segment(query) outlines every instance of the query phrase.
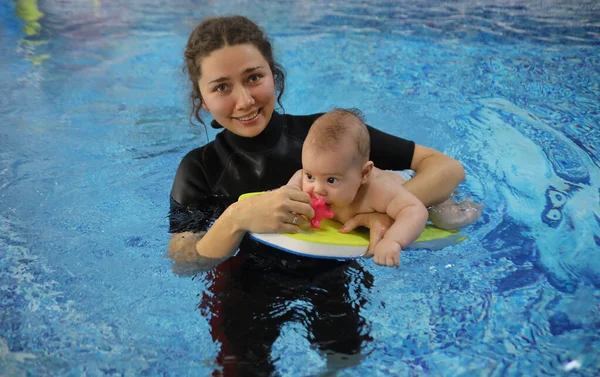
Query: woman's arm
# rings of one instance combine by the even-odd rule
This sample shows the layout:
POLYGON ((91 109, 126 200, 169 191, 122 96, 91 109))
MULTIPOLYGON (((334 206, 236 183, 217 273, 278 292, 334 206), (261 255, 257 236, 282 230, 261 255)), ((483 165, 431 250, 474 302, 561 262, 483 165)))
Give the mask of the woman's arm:
POLYGON ((398 170, 411 169, 415 171, 416 175, 404 185, 407 189, 421 200, 425 206, 436 204, 448 198, 465 177, 464 170, 459 162, 439 152, 415 143, 386 133, 368 126, 371 142, 371 159, 377 167, 383 170, 398 170))
POLYGON ((168 253, 165 255, 169 257, 176 263, 173 266, 173 270, 180 275, 186 275, 189 273, 195 273, 209 269, 220 263, 224 259, 218 259, 201 257, 196 250, 196 244, 207 232, 200 232, 196 233, 190 232, 173 233, 168 246, 168 253))
POLYGON ((235 208, 237 203, 234 203, 224 211, 224 212, 207 231, 195 233, 191 232, 185 232, 173 234, 168 246, 169 255, 175 262, 194 262, 209 266, 215 265, 220 261, 233 255, 237 249, 245 233, 240 227, 239 223, 232 215, 236 212, 235 208))
POLYGON ((449 197, 456 188, 465 178, 465 173, 461 164, 456 160, 435 150, 419 145, 415 146, 411 167, 416 173, 414 177, 404 184, 405 188, 422 201, 425 206, 428 206, 442 202, 449 197))
POLYGON ((296 216, 292 212, 306 215, 310 219, 315 215, 310 203, 309 195, 291 187, 285 186, 277 190, 248 198, 230 205, 205 233, 196 233, 186 232, 173 234, 168 247, 169 255, 177 262, 190 262, 197 261, 202 264, 214 265, 231 256, 235 253, 246 232, 266 233, 277 232, 297 233, 301 227, 308 227, 308 220, 298 216, 296 224, 291 224, 296 216))

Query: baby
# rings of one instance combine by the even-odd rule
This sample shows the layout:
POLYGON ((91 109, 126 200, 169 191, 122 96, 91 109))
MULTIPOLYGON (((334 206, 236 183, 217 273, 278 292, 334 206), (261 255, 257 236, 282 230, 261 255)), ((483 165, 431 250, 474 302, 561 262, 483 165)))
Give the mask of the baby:
MULTIPOLYGON (((410 245, 422 232, 428 219, 429 213, 420 200, 403 187, 405 180, 399 175, 393 172, 380 170, 369 160, 370 150, 370 137, 359 110, 335 109, 318 118, 311 127, 304 143, 302 153, 302 169, 295 173, 287 184, 298 187, 313 197, 324 199, 329 207, 334 212, 336 221, 345 223, 357 214, 377 212, 386 214, 395 220, 394 224, 388 229, 383 238, 374 248, 374 262, 380 265, 399 266, 400 251, 410 245)), ((465 211, 458 207, 452 199, 448 199, 432 213, 436 216, 431 220, 437 220, 445 225, 465 225, 477 220, 465 217, 465 211)), ((474 215, 478 218, 480 214, 474 212, 466 215, 474 215)))
POLYGON ((399 265, 400 251, 412 243, 421 233, 429 216, 427 210, 419 200, 403 187, 404 180, 397 174, 375 168, 373 162, 369 161, 370 149, 370 140, 367 128, 357 113, 347 110, 336 109, 318 118, 311 127, 304 143, 302 153, 302 169, 295 173, 287 184, 300 188, 314 197, 324 199, 334 214, 337 221, 344 223, 357 214, 374 212, 385 213, 396 221, 387 231, 384 237, 374 248, 374 260, 376 264, 391 266, 399 265))

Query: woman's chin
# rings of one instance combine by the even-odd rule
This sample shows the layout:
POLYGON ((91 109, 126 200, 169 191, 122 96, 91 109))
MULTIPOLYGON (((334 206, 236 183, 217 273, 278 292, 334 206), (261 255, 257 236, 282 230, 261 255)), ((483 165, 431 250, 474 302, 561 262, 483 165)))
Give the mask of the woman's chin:
POLYGON ((256 126, 242 129, 238 135, 241 136, 251 138, 255 137, 259 135, 263 132, 266 127, 266 125, 261 125, 263 126, 256 126))
POLYGON ((267 126, 268 121, 261 110, 255 119, 249 122, 236 119, 231 119, 231 126, 230 130, 239 136, 252 138, 257 136, 263 132, 267 126))

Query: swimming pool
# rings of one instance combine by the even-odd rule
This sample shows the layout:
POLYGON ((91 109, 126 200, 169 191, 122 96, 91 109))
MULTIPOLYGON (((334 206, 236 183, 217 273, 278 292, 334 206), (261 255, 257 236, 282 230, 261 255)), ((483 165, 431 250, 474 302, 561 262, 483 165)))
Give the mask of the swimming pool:
MULTIPOLYGON (((61 2, 18 0, 0 5, 0 76, 4 93, 0 100, 0 376, 54 376, 209 375, 219 367, 215 362, 220 346, 211 336, 210 314, 200 305, 208 283, 206 275, 180 277, 172 272, 170 261, 162 257, 168 238, 168 195, 177 164, 185 153, 206 141, 202 128, 190 125, 185 76, 181 73, 183 45, 194 24, 207 15, 240 12, 255 20, 269 32, 288 75, 284 106, 289 114, 324 112, 333 106, 360 107, 372 125, 442 151, 464 162, 468 177, 460 193, 486 202, 483 220, 464 230, 469 239, 449 248, 404 252, 400 269, 377 268, 370 260, 359 263, 373 278, 370 288, 361 292, 358 316, 368 322, 368 338, 359 362, 340 366, 339 376, 388 375, 477 376, 564 375, 597 375, 600 370, 600 151, 600 52, 600 10, 595 1, 557 2, 478 1, 431 2, 319 1, 250 3, 242 0, 228 2, 94 1, 61 2)), ((324 357, 310 345, 303 317, 285 322, 271 350, 272 362, 281 376, 317 375, 325 369, 324 357)), ((306 305, 300 298, 287 305, 306 305)))

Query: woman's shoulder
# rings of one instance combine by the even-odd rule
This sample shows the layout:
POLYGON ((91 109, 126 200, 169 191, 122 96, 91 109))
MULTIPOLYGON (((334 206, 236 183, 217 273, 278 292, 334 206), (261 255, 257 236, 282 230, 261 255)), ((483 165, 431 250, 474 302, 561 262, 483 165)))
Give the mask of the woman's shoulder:
POLYGON ((287 125, 301 127, 310 127, 314 121, 325 113, 319 113, 300 115, 284 114, 274 113, 281 117, 282 117, 287 125))
POLYGON ((210 192, 210 180, 207 173, 207 154, 213 153, 213 141, 203 146, 194 149, 188 152, 182 159, 177 169, 171 192, 171 197, 181 204, 188 205, 194 198, 208 195, 210 192))
POLYGON ((316 119, 317 119, 325 113, 316 113, 314 114, 301 115, 283 114, 277 114, 281 119, 283 123, 288 134, 294 137, 298 137, 303 139, 307 136, 308 131, 316 119))
POLYGON ((199 168, 204 164, 206 153, 210 153, 213 148, 214 141, 212 141, 202 146, 194 149, 185 154, 180 163, 178 170, 182 170, 189 171, 190 169, 199 168))

